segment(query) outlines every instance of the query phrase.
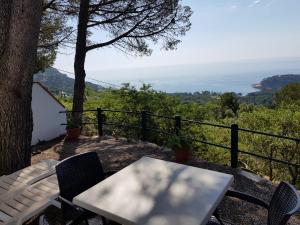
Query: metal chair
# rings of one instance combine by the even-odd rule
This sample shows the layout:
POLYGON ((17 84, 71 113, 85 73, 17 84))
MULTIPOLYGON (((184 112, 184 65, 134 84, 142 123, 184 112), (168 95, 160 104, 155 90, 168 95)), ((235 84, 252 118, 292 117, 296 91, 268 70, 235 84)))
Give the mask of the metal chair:
MULTIPOLYGON (((231 190, 227 191, 226 196, 237 198, 248 202, 254 204, 261 206, 268 210, 268 216, 267 225, 285 225, 291 216, 295 213, 300 209, 300 196, 298 191, 291 185, 285 182, 281 182, 277 188, 271 199, 270 204, 267 203, 262 200, 250 195, 243 193, 231 190)), ((209 221, 206 225, 219 225, 224 223, 218 218, 219 221, 213 220, 209 221)))
MULTIPOLYGON (((109 175, 115 173, 111 171, 105 173, 96 152, 89 152, 70 157, 62 161, 56 166, 56 170, 60 193, 59 199, 61 200, 63 219, 63 224, 73 224, 71 225, 79 224, 83 221, 88 224, 88 219, 96 216, 96 214, 81 208, 77 206, 72 203, 72 199, 79 194, 90 188, 105 179, 109 175)), ((106 218, 102 218, 103 224, 107 224, 106 218)))

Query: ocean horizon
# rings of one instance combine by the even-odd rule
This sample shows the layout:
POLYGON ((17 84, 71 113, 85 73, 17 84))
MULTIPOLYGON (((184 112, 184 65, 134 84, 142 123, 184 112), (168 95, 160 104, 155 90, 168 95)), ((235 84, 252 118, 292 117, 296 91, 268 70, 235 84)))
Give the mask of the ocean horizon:
POLYGON ((129 68, 94 71, 87 71, 87 76, 91 78, 114 84, 119 86, 125 83, 129 83, 137 88, 141 87, 144 83, 152 85, 153 89, 169 93, 182 92, 200 92, 204 91, 221 92, 235 92, 245 95, 259 90, 252 87, 253 84, 258 84, 265 78, 276 75, 289 74, 300 74, 300 58, 295 58, 291 59, 279 59, 255 61, 251 61, 228 63, 213 63, 190 65, 176 65, 159 67, 137 68, 129 68))

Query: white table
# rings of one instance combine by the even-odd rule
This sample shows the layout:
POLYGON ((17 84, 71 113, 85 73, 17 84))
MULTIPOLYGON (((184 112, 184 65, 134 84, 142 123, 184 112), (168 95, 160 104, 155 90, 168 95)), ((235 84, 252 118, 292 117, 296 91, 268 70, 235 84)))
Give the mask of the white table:
POLYGON ((226 174, 198 168, 150 158, 144 157, 84 192, 74 198, 73 203, 81 207, 103 216, 109 219, 125 225, 200 225, 205 225, 216 208, 224 196, 227 190, 233 181, 233 176, 226 174))

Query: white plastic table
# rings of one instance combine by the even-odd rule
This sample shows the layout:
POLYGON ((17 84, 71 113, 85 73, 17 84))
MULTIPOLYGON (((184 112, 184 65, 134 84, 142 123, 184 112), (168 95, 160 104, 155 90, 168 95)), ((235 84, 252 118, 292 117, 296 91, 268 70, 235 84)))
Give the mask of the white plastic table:
POLYGON ((81 207, 112 220, 125 225, 200 225, 205 225, 224 196, 227 190, 233 181, 233 176, 226 174, 194 167, 184 165, 146 157, 144 157, 84 192, 74 198, 73 203, 81 207))

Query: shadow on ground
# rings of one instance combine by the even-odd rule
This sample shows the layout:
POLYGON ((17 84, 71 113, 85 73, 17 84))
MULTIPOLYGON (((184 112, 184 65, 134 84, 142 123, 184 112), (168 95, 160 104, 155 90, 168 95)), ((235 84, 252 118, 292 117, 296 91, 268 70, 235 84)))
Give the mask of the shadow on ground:
MULTIPOLYGON (((123 138, 117 139, 110 137, 80 137, 79 141, 69 142, 61 139, 50 142, 35 148, 35 152, 39 153, 32 156, 32 162, 33 164, 45 159, 54 159, 61 160, 73 155, 85 152, 96 151, 102 163, 105 170, 119 170, 125 167, 144 156, 173 161, 173 152, 169 150, 151 143, 136 141, 129 141, 123 138)), ((267 180, 263 179, 253 180, 246 177, 240 173, 240 169, 233 169, 229 167, 208 162, 199 158, 190 160, 187 164, 193 166, 217 171, 234 175, 234 181, 232 188, 255 196, 269 202, 275 188, 273 184, 267 180)), ((225 198, 220 205, 221 218, 234 224, 243 225, 263 225, 267 224, 267 212, 263 209, 253 205, 234 199, 225 198)), ((57 209, 48 209, 48 216, 57 218, 59 214, 57 209)), ((291 219, 289 225, 296 225, 300 224, 300 217, 296 216, 291 219)), ((60 224, 54 222, 52 224, 60 224)))

